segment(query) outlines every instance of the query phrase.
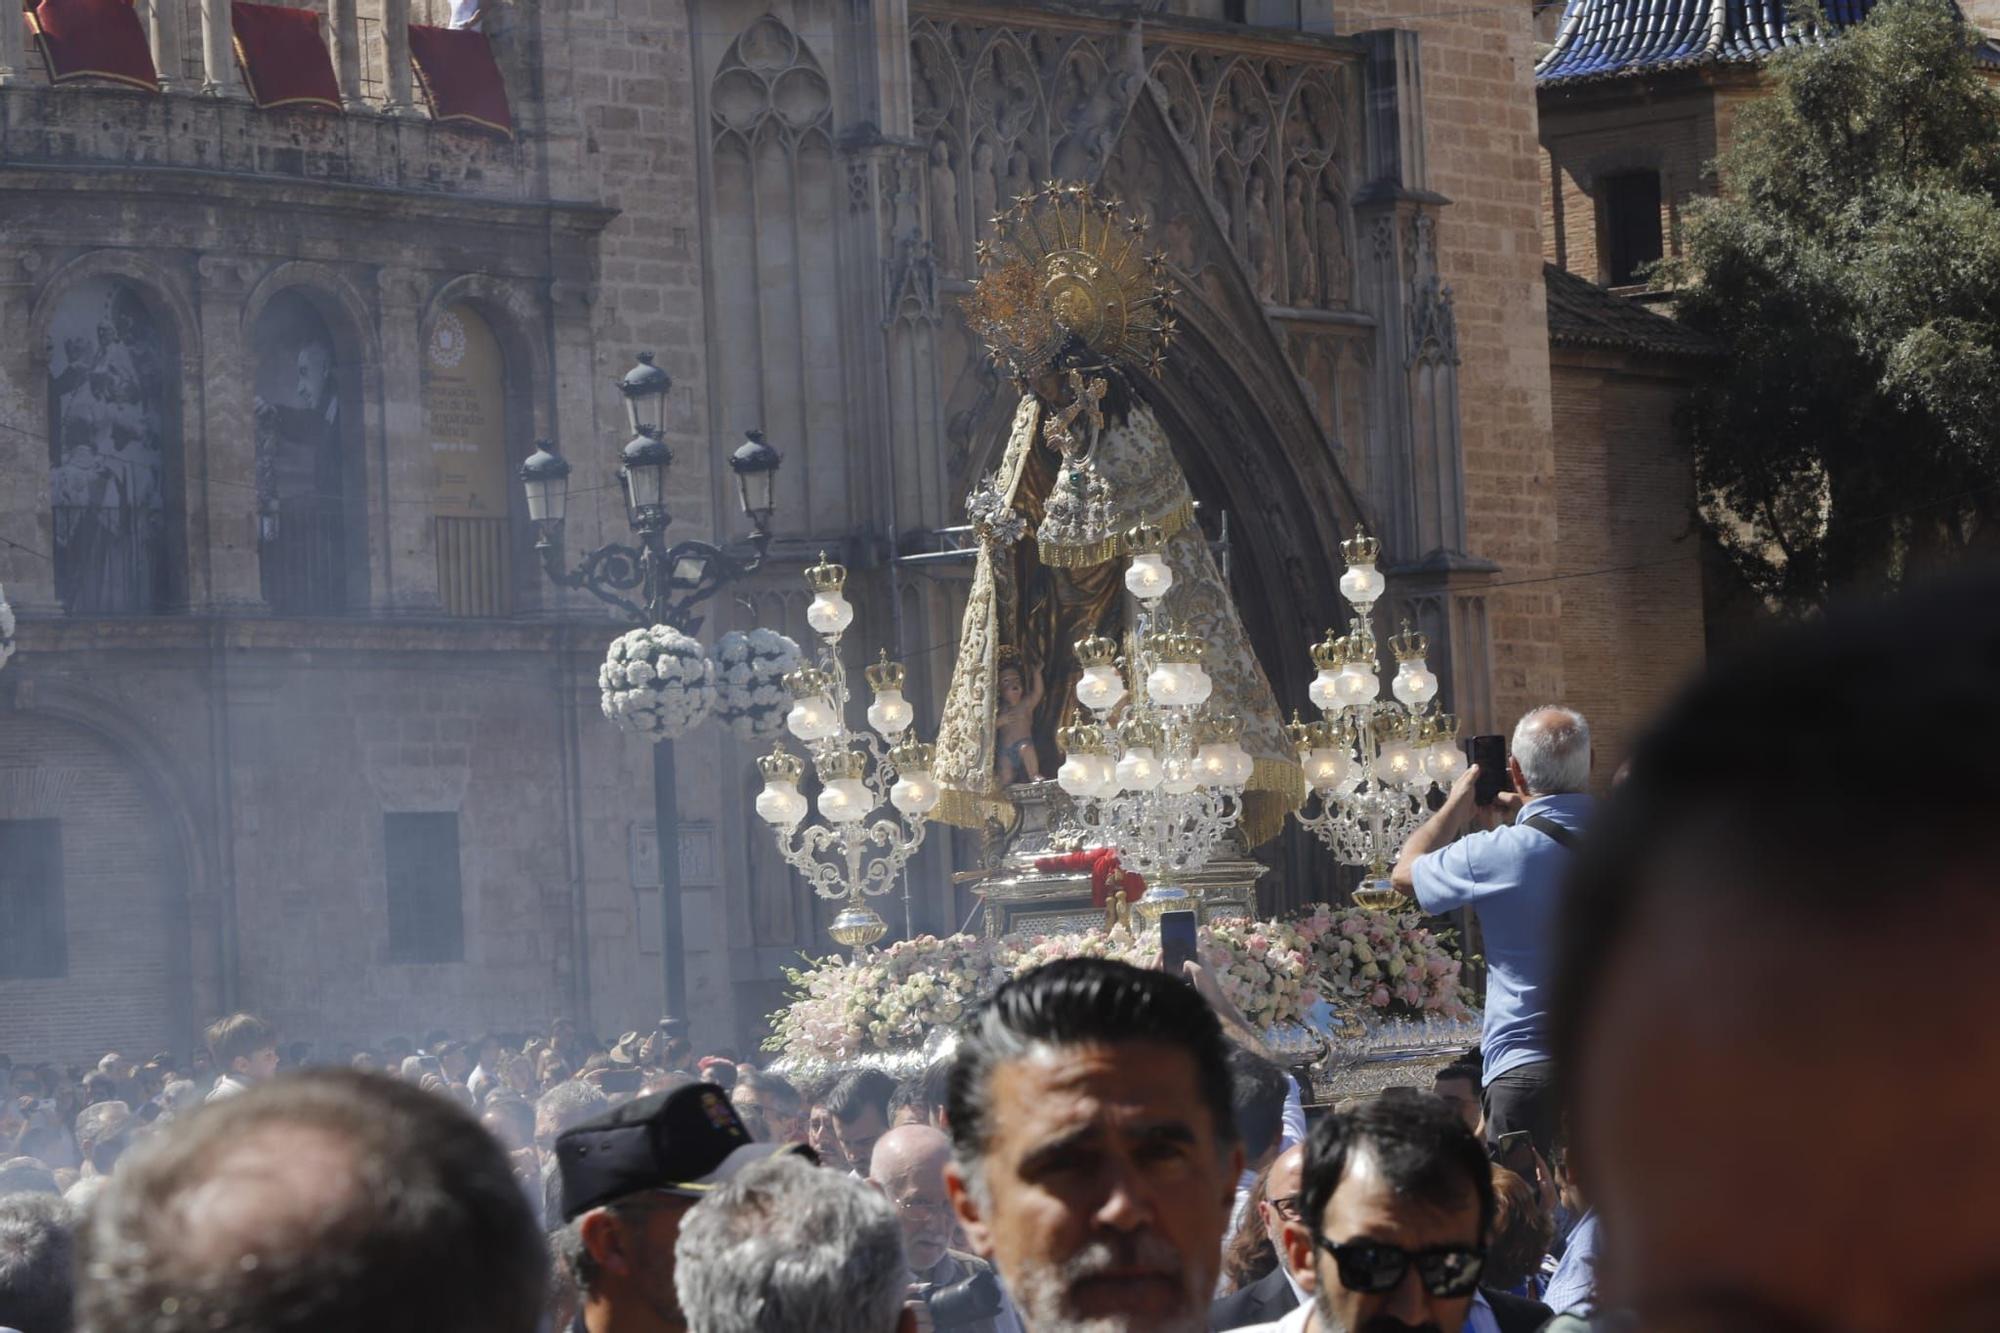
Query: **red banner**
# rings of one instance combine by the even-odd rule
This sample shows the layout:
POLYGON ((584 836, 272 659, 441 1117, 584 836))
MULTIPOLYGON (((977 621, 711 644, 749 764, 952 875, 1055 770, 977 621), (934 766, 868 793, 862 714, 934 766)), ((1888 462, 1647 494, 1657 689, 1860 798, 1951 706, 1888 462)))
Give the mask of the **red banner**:
POLYGON ((306 105, 337 112, 343 110, 332 60, 321 34, 319 16, 315 11, 236 0, 230 11, 235 50, 253 100, 261 109, 306 105))
POLYGON ((52 83, 88 78, 102 78, 157 93, 159 86, 146 35, 130 0, 41 0, 26 12, 29 28, 41 46, 52 83))
POLYGON ((409 27, 410 53, 435 120, 471 124, 512 137, 513 127, 505 84, 486 35, 475 30, 413 25, 409 27))

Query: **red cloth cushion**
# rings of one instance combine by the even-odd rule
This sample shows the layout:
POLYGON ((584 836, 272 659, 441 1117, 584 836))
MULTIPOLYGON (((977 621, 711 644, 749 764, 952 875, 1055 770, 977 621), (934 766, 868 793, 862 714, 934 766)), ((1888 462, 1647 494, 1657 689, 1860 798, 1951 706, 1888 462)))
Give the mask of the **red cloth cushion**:
POLYGON ((485 34, 475 30, 413 25, 408 29, 412 59, 435 120, 474 124, 512 137, 513 127, 504 81, 485 34))
POLYGON ((41 0, 27 11, 28 24, 42 48, 52 83, 82 78, 104 78, 157 93, 160 89, 147 38, 130 0, 41 0))
POLYGON ((231 9, 234 47, 253 100, 261 108, 312 106, 336 112, 343 110, 331 56, 320 33, 320 17, 315 11, 236 0, 231 9))

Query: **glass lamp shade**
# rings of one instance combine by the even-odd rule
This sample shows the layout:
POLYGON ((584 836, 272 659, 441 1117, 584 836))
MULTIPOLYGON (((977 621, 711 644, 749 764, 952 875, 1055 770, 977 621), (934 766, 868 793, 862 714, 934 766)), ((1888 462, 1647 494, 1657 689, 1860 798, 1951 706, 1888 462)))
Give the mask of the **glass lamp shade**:
POLYGON ((850 626, 854 617, 853 607, 838 588, 817 593, 807 609, 806 618, 809 625, 815 632, 827 637, 837 636, 850 626))
POLYGON ((1200 746, 1194 761, 1201 782, 1206 785, 1224 786, 1229 767, 1226 745, 1216 742, 1209 742, 1200 746))
POLYGON ((1454 739, 1445 739, 1430 745, 1424 752, 1422 764, 1425 774, 1442 786, 1449 787, 1463 771, 1465 766, 1465 758, 1454 739))
POLYGON ((1147 675, 1146 686, 1148 695, 1155 704, 1166 707, 1191 707, 1197 702, 1193 697, 1194 684, 1192 667, 1186 663, 1161 662, 1147 675))
POLYGON ((1255 758, 1238 742, 1231 740, 1222 746, 1227 766, 1221 786, 1239 790, 1248 785, 1255 771, 1255 758))
POLYGON ((1326 792, 1340 785, 1348 777, 1352 764, 1349 754, 1343 747, 1319 747, 1309 750, 1304 758, 1305 776, 1315 791, 1326 792))
POLYGON ((1151 746, 1129 747, 1116 764, 1115 775, 1119 788, 1124 791, 1141 792, 1154 790, 1161 784, 1164 774, 1151 746))
POLYGON ((827 739, 839 731, 839 719, 829 700, 822 696, 808 696, 796 700, 787 715, 786 724, 789 731, 799 740, 809 743, 827 739))
POLYGON ((1193 706, 1200 706, 1209 699, 1213 691, 1213 681, 1206 669, 1198 663, 1190 667, 1190 680, 1191 702, 1193 706))
POLYGON ((791 828, 804 818, 808 808, 807 800, 790 781, 774 780, 767 783, 756 799, 755 804, 756 813, 769 824, 779 828, 791 828))
POLYGON ((1339 671, 1323 668, 1318 671, 1308 689, 1308 695, 1311 702, 1324 713, 1336 711, 1342 706, 1338 691, 1339 671))
POLYGON ((1056 781, 1061 790, 1073 797, 1084 797, 1094 795, 1097 791, 1099 774, 1096 766, 1091 762, 1096 756, 1080 753, 1070 753, 1056 772, 1056 781))
POLYGON ((673 460, 671 450, 657 434, 640 433, 627 443, 621 455, 629 505, 634 511, 663 507, 665 498, 666 477, 673 460))
POLYGON ((1115 796, 1120 789, 1115 762, 1108 754, 1092 754, 1085 757, 1089 763, 1090 790, 1083 794, 1104 798, 1115 796))
POLYGON ((537 443, 537 450, 522 465, 519 473, 524 486, 529 519, 534 522, 561 522, 566 515, 567 480, 572 468, 556 451, 551 441, 543 440, 537 443))
POLYGON ((1088 666, 1083 670, 1075 688, 1076 697, 1086 708, 1100 712, 1114 708, 1126 694, 1125 681, 1114 666, 1088 666))
POLYGON ((760 430, 746 431, 746 440, 730 456, 730 466, 736 477, 741 507, 757 532, 765 532, 775 509, 775 481, 783 456, 765 441, 760 430))
POLYGON ((1415 658, 1398 664, 1397 674, 1392 682, 1392 692, 1399 703, 1414 707, 1429 703, 1437 695, 1439 686, 1436 676, 1428 670, 1424 658, 1415 658))
POLYGON ((866 818, 875 805, 874 796, 862 778, 836 778, 825 784, 818 799, 818 808, 821 815, 831 822, 846 824, 857 823, 866 818))
POLYGON ((1161 554, 1150 552, 1142 552, 1133 556, 1125 574, 1125 582, 1128 592, 1142 601, 1152 601, 1165 596, 1173 585, 1174 575, 1161 554))
POLYGON ((654 352, 642 351, 637 354, 637 363, 616 384, 625 402, 631 427, 635 434, 663 432, 665 404, 672 387, 672 380, 668 373, 654 364, 654 352))
POLYGON ((1162 763, 1162 789, 1176 795, 1190 793, 1204 780, 1197 763, 1186 758, 1170 757, 1162 763))
POLYGON ((899 689, 886 689, 877 693, 866 714, 869 725, 884 737, 893 738, 906 731, 913 722, 914 710, 899 689))
POLYGON ((1350 662, 1342 666, 1335 683, 1335 692, 1338 702, 1343 706, 1353 706, 1366 703, 1376 698, 1379 692, 1379 680, 1369 664, 1350 662))
POLYGON ((900 773, 897 780, 890 788, 890 803, 904 815, 913 817, 927 815, 935 808, 941 798, 941 791, 932 773, 927 770, 900 773))
POLYGON ((1364 610, 1379 599, 1386 586, 1386 579, 1372 563, 1350 565, 1339 580, 1339 590, 1344 598, 1357 609, 1364 610))
POLYGON ((1374 766, 1374 775, 1380 781, 1395 785, 1408 785, 1423 774, 1416 750, 1407 739, 1396 738, 1386 741, 1378 753, 1374 766))

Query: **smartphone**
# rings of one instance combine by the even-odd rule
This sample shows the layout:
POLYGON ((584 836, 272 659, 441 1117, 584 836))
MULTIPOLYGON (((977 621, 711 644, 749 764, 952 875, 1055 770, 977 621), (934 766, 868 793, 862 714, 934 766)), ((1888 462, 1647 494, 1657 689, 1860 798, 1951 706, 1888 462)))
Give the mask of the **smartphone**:
POLYGON ((1172 975, 1184 978, 1184 963, 1197 960, 1196 914, 1189 910, 1165 911, 1161 916, 1161 943, 1164 969, 1172 975))
POLYGON ((1469 761, 1480 769, 1475 785, 1475 801, 1478 806, 1489 806, 1493 804, 1497 795, 1511 785, 1507 767, 1507 746, 1505 737, 1498 735, 1479 735, 1471 738, 1469 744, 1469 761))

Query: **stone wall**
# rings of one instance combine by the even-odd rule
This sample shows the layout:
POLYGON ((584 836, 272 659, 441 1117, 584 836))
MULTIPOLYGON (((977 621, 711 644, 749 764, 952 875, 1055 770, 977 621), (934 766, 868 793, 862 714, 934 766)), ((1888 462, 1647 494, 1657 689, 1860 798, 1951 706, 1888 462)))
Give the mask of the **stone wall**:
POLYGON ((1592 725, 1596 786, 1605 787, 1649 716, 1702 664, 1705 649, 1701 541, 1692 528, 1693 468, 1675 428, 1675 412, 1687 385, 1688 364, 1615 352, 1556 347, 1551 356, 1554 412, 1562 425, 1554 448, 1559 546, 1554 567, 1562 593, 1561 650, 1567 685, 1563 700, 1583 712, 1592 725))

